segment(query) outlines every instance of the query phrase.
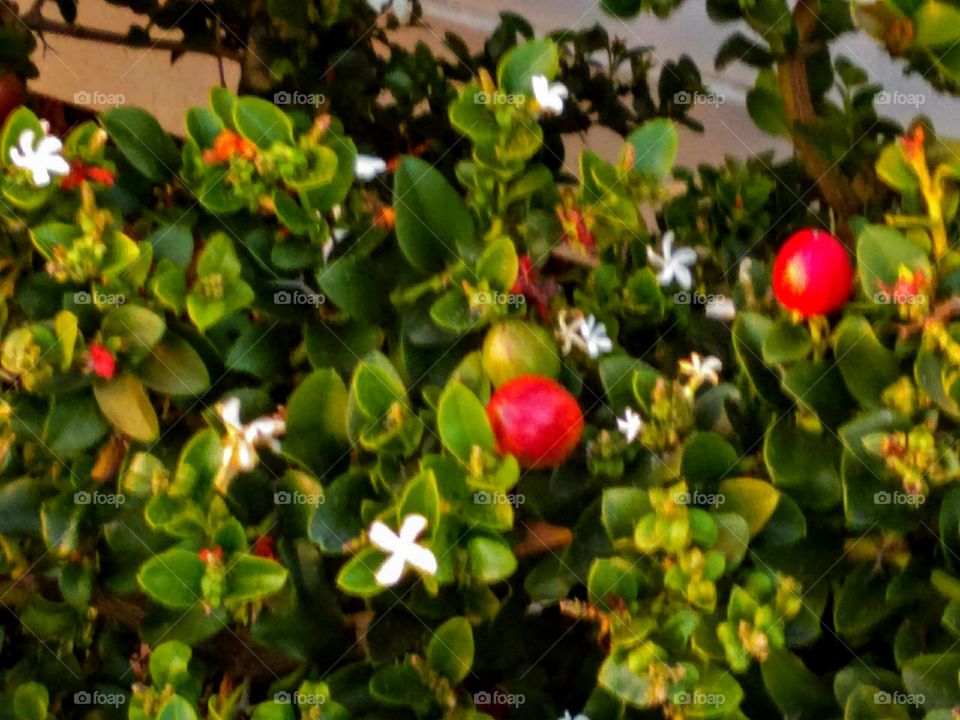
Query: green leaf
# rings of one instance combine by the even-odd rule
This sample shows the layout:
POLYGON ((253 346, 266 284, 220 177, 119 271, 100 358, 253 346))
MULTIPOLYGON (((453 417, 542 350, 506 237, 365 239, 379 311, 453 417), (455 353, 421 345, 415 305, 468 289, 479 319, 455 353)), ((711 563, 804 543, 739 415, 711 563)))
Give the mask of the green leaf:
POLYGON ((30 681, 18 686, 13 697, 13 710, 17 720, 46 720, 49 706, 49 693, 46 687, 40 683, 30 681))
POLYGON ((790 137, 790 127, 784 102, 778 88, 775 74, 770 70, 762 70, 758 73, 756 85, 748 91, 746 101, 747 109, 751 118, 758 128, 767 134, 783 137, 790 137))
POLYGON ((438 419, 437 423, 440 437, 445 447, 464 464, 469 464, 474 446, 479 446, 483 451, 494 452, 494 436, 484 407, 472 392, 459 382, 453 382, 448 385, 441 397, 438 408, 438 419))
POLYGON ((611 540, 626 538, 632 539, 637 521, 652 510, 647 491, 641 488, 625 487, 605 488, 603 492, 601 516, 603 526, 611 540))
POLYGON ((722 506, 723 511, 736 513, 747 521, 751 538, 760 532, 775 512, 781 494, 768 482, 750 478, 736 478, 723 481, 720 485, 719 492, 724 498, 722 506))
POLYGON ((337 587, 346 594, 364 598, 372 597, 381 593, 384 589, 377 581, 375 575, 378 569, 385 559, 385 555, 375 548, 364 548, 341 567, 336 579, 337 587))
POLYGON ((94 384, 94 394, 101 411, 118 431, 139 442, 153 442, 159 435, 159 423, 156 413, 142 384, 131 373, 122 373, 109 382, 94 384))
POLYGON ((151 354, 141 364, 137 369, 138 376, 146 387, 162 394, 172 396, 198 396, 210 387, 210 377, 204 361, 196 350, 185 339, 171 332, 167 332, 161 342, 153 347, 151 354))
POLYGON ((499 538, 492 538, 481 536, 477 536, 470 539, 468 543, 468 556, 471 574, 480 581, 487 584, 495 583, 509 578, 517 568, 517 560, 508 544, 499 538))
POLYGON ((201 581, 205 572, 205 565, 196 552, 175 548, 154 556, 142 566, 137 576, 138 584, 154 601, 166 607, 177 609, 184 609, 195 605, 202 596, 201 581))
POLYGON ((764 685, 770 697, 783 715, 802 720, 818 720, 832 715, 836 706, 828 685, 820 678, 807 668, 797 656, 787 650, 781 649, 772 649, 768 657, 760 666, 764 685))
MULTIPOLYGON (((872 564, 860 564, 847 575, 837 596, 834 612, 834 625, 839 634, 848 638, 860 637, 870 632, 895 609, 887 606, 886 597, 887 583, 882 574, 876 573, 872 564)), ((955 687, 957 675, 955 670, 953 677, 955 687)))
POLYGON ((839 473, 840 445, 826 431, 816 436, 795 426, 788 420, 776 422, 768 428, 764 440, 764 457, 771 479, 775 486, 788 491, 801 506, 819 510, 826 510, 839 504, 842 497, 842 485, 839 473))
POLYGON ((738 312, 732 327, 733 345, 738 361, 745 372, 754 391, 769 402, 774 402, 782 396, 779 379, 770 368, 765 365, 762 359, 762 344, 773 326, 773 321, 762 315, 748 311, 738 312))
POLYGON ((913 42, 920 47, 940 47, 946 45, 953 45, 960 41, 960 9, 954 5, 936 0, 925 0, 920 6, 914 16, 915 33, 913 42))
POLYGON ((321 369, 312 373, 299 384, 287 402, 286 429, 282 446, 284 454, 298 461, 318 475, 323 475, 341 458, 348 447, 345 424, 347 401, 347 390, 341 379, 333 369, 321 369))
POLYGON ((638 593, 638 576, 633 562, 619 557, 595 559, 591 565, 588 577, 587 584, 591 603, 598 605, 601 610, 611 611, 608 601, 612 601, 614 597, 619 598, 629 604, 635 601, 638 593))
POLYGON ((774 323, 764 338, 761 346, 763 359, 768 365, 778 365, 804 359, 812 349, 812 341, 809 333, 804 325, 793 323, 788 320, 780 320, 774 323))
POLYGON ((346 255, 317 270, 316 277, 318 285, 329 301, 353 317, 365 320, 378 320, 386 314, 389 303, 387 289, 392 286, 392 270, 383 262, 355 255, 346 255))
POLYGON ((102 123, 121 152, 131 165, 147 178, 156 183, 162 183, 179 169, 180 155, 173 140, 162 128, 154 117, 142 109, 131 107, 117 107, 106 112, 102 117, 102 123))
POLYGON ((609 655, 601 666, 597 680, 600 686, 628 705, 640 708, 650 707, 653 703, 651 699, 651 686, 647 677, 638 675, 631 670, 626 661, 620 659, 613 655, 609 655))
POLYGON ((293 128, 290 118, 282 110, 272 103, 260 98, 252 97, 242 97, 237 100, 233 107, 234 121, 239 132, 258 146, 261 150, 268 150, 276 143, 282 143, 288 145, 294 145, 293 128))
POLYGON ((487 281, 492 289, 507 292, 511 289, 517 279, 519 265, 515 246, 511 239, 504 237, 489 244, 484 251, 477 263, 476 273, 478 277, 487 281))
POLYGON ((507 93, 532 96, 532 77, 543 74, 548 80, 553 80, 559 69, 559 52, 555 43, 550 40, 541 39, 528 41, 514 47, 503 56, 498 64, 497 77, 499 88, 507 93))
POLYGON ((369 495, 370 487, 367 478, 359 475, 343 475, 324 489, 324 503, 317 507, 311 520, 309 533, 311 539, 319 545, 325 553, 344 553, 344 546, 358 535, 364 526, 360 513, 361 502, 369 495))
POLYGON ((101 326, 101 333, 105 339, 116 339, 120 342, 119 351, 129 353, 136 358, 146 356, 163 336, 166 329, 166 324, 162 317, 142 306, 127 304, 110 311, 105 317, 101 326))
POLYGON ((864 408, 879 408, 881 392, 900 377, 899 363, 894 352, 886 349, 877 339, 869 322, 863 317, 848 314, 836 329, 833 337, 834 355, 848 390, 864 408))
POLYGON ((927 278, 932 277, 930 263, 926 253, 918 246, 897 230, 881 225, 869 225, 859 233, 857 241, 857 267, 863 293, 867 298, 876 299, 883 288, 888 288, 896 282, 901 268, 914 272, 920 272, 927 278))
POLYGON ((279 591, 285 583, 288 575, 286 568, 274 561, 264 558, 245 554, 230 562, 226 583, 225 595, 227 599, 235 601, 253 601, 260 600, 279 591))
POLYGON ((438 170, 418 158, 405 155, 396 171, 394 182, 394 206, 396 210, 396 235, 401 251, 413 266, 426 272, 438 272, 455 256, 460 248, 471 245, 475 233, 473 220, 463 200, 438 170))
POLYGON ((902 671, 904 684, 909 692, 915 695, 922 695, 924 699, 923 706, 926 712, 941 708, 948 709, 960 704, 960 688, 958 688, 958 672, 960 672, 960 653, 943 653, 918 655, 907 662, 902 671))
POLYGON ((176 687, 182 684, 184 680, 189 680, 189 664, 192 657, 192 649, 184 643, 179 641, 166 641, 153 648, 149 655, 149 665, 150 675, 155 686, 162 687, 169 685, 176 687))
POLYGON ((902 193, 909 193, 916 192, 919 187, 919 180, 904 156, 900 143, 891 143, 882 150, 876 162, 876 171, 879 178, 890 187, 902 193))
POLYGON ((156 720, 197 720, 198 717, 194 708, 187 700, 179 696, 174 696, 162 704, 156 716, 156 720))
POLYGON ((44 440, 50 451, 61 457, 70 457, 91 448, 108 432, 109 425, 100 413, 96 401, 87 391, 56 396, 52 402, 52 406, 47 418, 44 440))
POLYGON ((681 459, 681 472, 691 489, 706 492, 713 492, 724 477, 735 471, 739 460, 738 452, 722 437, 712 432, 695 432, 684 442, 681 459))
POLYGON ((426 656, 429 667, 450 681, 455 686, 460 684, 468 675, 472 666, 474 657, 474 642, 471 624, 464 617, 454 617, 443 623, 433 634, 426 650, 426 656))
POLYGON ((654 119, 646 122, 627 136, 626 141, 632 152, 632 161, 629 168, 633 171, 662 183, 667 178, 675 163, 679 146, 679 137, 675 126, 672 121, 665 119, 654 119))

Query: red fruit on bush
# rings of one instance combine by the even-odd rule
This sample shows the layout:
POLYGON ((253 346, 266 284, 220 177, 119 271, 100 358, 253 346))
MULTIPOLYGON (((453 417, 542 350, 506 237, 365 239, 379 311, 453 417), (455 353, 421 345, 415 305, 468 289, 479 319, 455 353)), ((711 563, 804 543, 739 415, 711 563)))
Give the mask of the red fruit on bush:
POLYGON ((0 76, 0 124, 2 124, 10 113, 15 109, 23 104, 24 98, 24 83, 14 74, 9 72, 0 76))
POLYGON ((791 235, 778 252, 773 269, 773 287, 776 298, 786 309, 798 312, 805 317, 830 314, 842 308, 850 296, 853 280, 853 268, 848 254, 842 243, 830 233, 815 229, 803 229, 791 235))
POLYGON ((548 377, 529 375, 511 380, 500 387, 493 395, 487 406, 487 413, 496 438, 498 453, 513 454, 521 466, 529 468, 550 468, 562 464, 576 448, 583 430, 583 415, 575 398, 560 384, 548 377))

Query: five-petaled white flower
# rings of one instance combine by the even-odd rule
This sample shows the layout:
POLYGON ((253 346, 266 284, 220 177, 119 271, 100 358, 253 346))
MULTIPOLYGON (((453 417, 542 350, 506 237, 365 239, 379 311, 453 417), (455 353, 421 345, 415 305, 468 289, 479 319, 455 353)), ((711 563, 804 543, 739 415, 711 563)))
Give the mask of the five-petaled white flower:
POLYGON ((387 171, 388 167, 386 161, 379 157, 361 154, 356 156, 354 166, 355 176, 360 180, 364 182, 370 181, 387 171))
POLYGON ((373 545, 390 555, 375 573, 376 580, 381 586, 388 587, 395 585, 402 577, 408 564, 430 575, 436 574, 438 565, 436 558, 432 551, 416 543, 417 539, 427 526, 427 519, 419 514, 412 514, 405 517, 397 534, 381 521, 375 521, 369 531, 369 538, 373 545))
POLYGON ((31 129, 26 129, 20 135, 18 141, 18 147, 11 147, 9 153, 10 159, 15 166, 27 170, 31 173, 33 184, 38 187, 47 187, 51 181, 51 175, 68 175, 70 171, 70 165, 61 154, 63 146, 61 141, 57 137, 45 134, 35 145, 36 133, 31 129))
POLYGON ((665 287, 676 281, 679 286, 685 290, 691 290, 693 280, 690 268, 696 264, 697 256, 696 252, 693 248, 682 247, 672 250, 675 237, 673 231, 669 231, 662 237, 662 256, 650 247, 647 248, 648 263, 659 271, 657 277, 659 284, 665 287))
POLYGON ((597 321, 593 315, 585 317, 579 310, 569 311, 565 309, 559 312, 556 336, 560 341, 562 354, 567 356, 575 346, 594 360, 600 355, 612 351, 613 345, 604 324, 597 321))
POLYGON ((231 480, 239 473, 252 471, 260 463, 256 447, 267 447, 275 453, 281 453, 281 444, 278 439, 286 430, 285 420, 279 413, 260 417, 245 425, 240 420, 240 400, 235 397, 231 397, 216 406, 217 412, 228 432, 222 441, 221 462, 215 482, 218 491, 225 493, 231 480))
POLYGON ((613 347, 612 342, 607 333, 607 329, 603 323, 597 322, 595 316, 591 315, 581 320, 579 333, 584 342, 585 351, 591 359, 595 359, 601 355, 612 351, 613 347))
POLYGON ((632 443, 639 435, 642 430, 643 424, 641 416, 631 408, 627 407, 622 418, 617 418, 617 425, 618 429, 624 436, 628 443, 632 443))
POLYGON ((543 75, 537 75, 532 78, 532 87, 535 100, 542 110, 550 114, 558 114, 562 113, 564 105, 564 100, 568 97, 569 93, 568 88, 561 83, 549 83, 548 79, 543 75))
POLYGON ((690 381, 688 386, 693 392, 705 382, 717 385, 720 381, 719 374, 722 369, 722 361, 713 355, 702 358, 698 353, 694 352, 689 359, 679 361, 679 371, 681 375, 688 377, 690 381))

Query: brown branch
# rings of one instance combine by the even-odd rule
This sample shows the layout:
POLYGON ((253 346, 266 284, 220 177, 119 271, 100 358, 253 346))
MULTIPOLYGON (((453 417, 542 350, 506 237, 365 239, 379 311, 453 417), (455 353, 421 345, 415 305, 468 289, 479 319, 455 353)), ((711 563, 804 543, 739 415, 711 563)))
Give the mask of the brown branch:
POLYGON ((784 101, 794 147, 807 175, 812 179, 826 202, 839 215, 838 234, 849 245, 853 238, 846 222, 859 211, 856 194, 849 180, 835 164, 829 162, 815 145, 803 133, 804 126, 809 127, 817 118, 812 102, 805 63, 810 39, 818 20, 815 0, 797 0, 793 20, 798 32, 797 50, 777 61, 779 85, 784 101))
POLYGON ((179 40, 158 39, 145 43, 133 43, 126 34, 99 29, 73 25, 40 17, 38 18, 26 16, 22 19, 29 29, 41 35, 48 34, 74 38, 129 48, 136 48, 175 52, 189 52, 236 60, 240 59, 240 53, 216 48, 193 47, 179 40))

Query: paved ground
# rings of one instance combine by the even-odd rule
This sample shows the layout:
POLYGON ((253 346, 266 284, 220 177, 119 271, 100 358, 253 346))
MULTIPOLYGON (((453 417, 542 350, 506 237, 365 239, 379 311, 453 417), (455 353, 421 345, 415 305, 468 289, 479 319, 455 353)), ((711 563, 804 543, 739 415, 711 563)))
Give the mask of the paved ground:
MULTIPOLYGON (((689 0, 666 22, 644 17, 626 23, 608 18, 593 1, 573 0, 423 0, 431 29, 403 32, 410 42, 421 38, 437 48, 447 28, 464 35, 468 42, 480 42, 485 32, 494 26, 500 9, 510 9, 529 18, 541 32, 564 26, 583 27, 600 22, 632 44, 652 46, 656 59, 675 58, 687 53, 696 61, 712 90, 725 100, 721 106, 698 106, 696 116, 708 128, 705 134, 686 133, 681 148, 681 162, 687 165, 721 160, 727 154, 746 156, 775 144, 752 126, 743 106, 744 95, 751 82, 750 69, 736 65, 721 73, 712 71, 714 53, 731 29, 715 27, 706 16, 703 0, 689 0)), ((171 67, 167 52, 106 48, 62 37, 51 37, 51 48, 40 58, 41 76, 36 85, 42 92, 103 108, 116 98, 151 109, 169 130, 181 133, 185 108, 206 104, 207 89, 218 81, 218 72, 213 59, 200 56, 184 57, 171 67)), ((921 107, 890 106, 890 114, 905 122, 918 111, 935 117, 942 131, 960 135, 960 119, 956 101, 939 98, 918 79, 905 79, 899 69, 868 40, 848 35, 837 47, 893 91, 917 95, 925 100, 921 107)), ((79 23, 125 32, 133 15, 102 0, 86 0, 80 4, 79 23)), ((600 132, 583 140, 607 157, 615 156, 619 142, 600 132)), ((235 83, 238 74, 235 68, 227 68, 228 83, 235 83)))

